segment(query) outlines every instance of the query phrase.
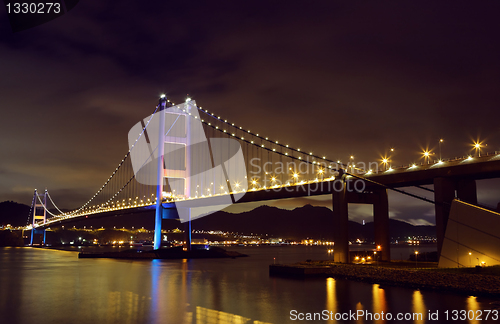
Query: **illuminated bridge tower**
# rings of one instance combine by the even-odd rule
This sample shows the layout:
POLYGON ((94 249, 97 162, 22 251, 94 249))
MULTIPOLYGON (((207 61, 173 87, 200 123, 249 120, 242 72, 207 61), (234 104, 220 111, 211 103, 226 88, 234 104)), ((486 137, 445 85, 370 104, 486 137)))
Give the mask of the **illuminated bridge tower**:
MULTIPOLYGON (((154 241, 154 249, 160 249, 162 237, 161 231, 162 223, 162 219, 167 219, 176 218, 175 204, 171 203, 167 208, 163 207, 163 199, 167 194, 164 188, 166 178, 171 193, 176 191, 173 187, 178 189, 176 193, 187 199, 191 197, 191 178, 190 180, 191 147, 192 143, 191 138, 192 133, 191 126, 192 118, 190 117, 192 105, 187 100, 183 110, 175 108, 166 109, 168 101, 163 94, 159 103, 159 128, 157 178, 156 207, 154 241), (180 134, 169 134, 181 116, 184 121, 183 126, 183 136, 177 136, 180 134), (184 155, 180 160, 184 160, 183 165, 171 165, 169 162, 174 155, 176 161, 178 155, 184 155), (170 146, 167 155, 171 157, 166 159, 165 150, 165 145, 170 146), (166 119, 172 122, 166 130, 166 119)), ((191 222, 189 216, 189 220, 185 226, 185 233, 186 249, 190 250, 191 240, 191 222)), ((187 208, 187 212, 190 217, 190 208, 187 208)))
POLYGON ((34 197, 33 213, 32 222, 32 227, 30 245, 33 245, 34 237, 35 234, 43 234, 43 245, 45 245, 46 237, 46 232, 44 228, 38 229, 35 227, 37 222, 42 221, 44 225, 46 222, 47 193, 46 189, 44 193, 43 203, 44 204, 40 203, 40 197, 35 188, 34 197))

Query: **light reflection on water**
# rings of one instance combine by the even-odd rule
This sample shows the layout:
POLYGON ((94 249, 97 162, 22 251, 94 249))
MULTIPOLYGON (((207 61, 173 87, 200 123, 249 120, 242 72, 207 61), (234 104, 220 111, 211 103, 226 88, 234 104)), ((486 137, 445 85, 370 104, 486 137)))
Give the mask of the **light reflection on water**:
MULTIPOLYGON (((373 284, 372 287, 372 291, 373 297, 372 295, 373 305, 373 312, 376 313, 382 314, 382 312, 387 313, 385 290, 381 288, 378 284, 373 284)), ((384 321, 380 320, 375 320, 375 323, 381 323, 384 321)))
POLYGON ((413 295, 412 306, 413 304, 412 312, 418 314, 422 314, 422 317, 416 317, 414 323, 425 323, 424 319, 427 315, 426 313, 426 309, 422 293, 418 290, 414 290, 413 295))
MULTIPOLYGON (((421 313, 423 318, 404 322, 413 323, 437 323, 426 319, 428 311, 459 309, 474 310, 489 308, 489 299, 418 290, 327 278, 305 280, 273 277, 268 276, 268 265, 273 263, 273 257, 280 262, 293 262, 308 259, 329 259, 327 252, 320 247, 249 247, 245 248, 230 248, 252 255, 248 258, 231 259, 126 261, 103 259, 80 259, 72 252, 24 248, 0 248, 0 323, 176 323, 216 323, 220 324, 239 323, 297 323, 290 319, 290 310, 305 313, 320 313, 324 310, 341 313, 359 310, 374 313, 402 312, 421 313)), ((357 323, 383 323, 383 320, 360 320, 358 321, 341 321, 357 323)), ((336 323, 336 320, 326 319, 316 323, 336 323)))
MULTIPOLYGON (((326 281, 327 292, 326 301, 326 307, 325 309, 335 313, 337 312, 336 288, 336 280, 332 278, 327 278, 326 281)), ((328 322, 334 322, 334 320, 330 318, 328 322)))

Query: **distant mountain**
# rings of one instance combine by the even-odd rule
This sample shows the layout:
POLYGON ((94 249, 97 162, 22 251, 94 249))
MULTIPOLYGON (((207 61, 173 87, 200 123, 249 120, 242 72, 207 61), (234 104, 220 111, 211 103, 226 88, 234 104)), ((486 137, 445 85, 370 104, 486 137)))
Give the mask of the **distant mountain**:
MULTIPOLYGON (((309 237, 316 239, 322 239, 333 240, 333 214, 331 210, 325 207, 314 207, 309 205, 291 210, 285 210, 274 207, 266 206, 261 206, 251 211, 238 214, 233 214, 222 211, 194 220, 191 226, 195 229, 214 230, 220 230, 232 232, 265 234, 293 239, 302 239, 309 237)), ((392 219, 389 220, 391 237, 422 236, 435 236, 435 226, 415 226, 408 223, 392 219)), ((349 239, 354 240, 357 238, 369 240, 373 240, 374 232, 373 221, 363 225, 353 221, 349 221, 349 239)))
POLYGON ((25 226, 30 212, 30 206, 29 206, 11 201, 0 202, 0 225, 5 225, 10 224, 13 226, 25 226))
MULTIPOLYGON (((414 236, 423 236, 436 237, 436 230, 435 226, 431 225, 420 225, 416 226, 403 221, 398 220, 394 219, 389 219, 389 223, 390 233, 393 238, 406 238, 414 236)), ((374 229, 374 222, 369 222, 363 227, 365 235, 368 233, 373 233, 374 229)))
MULTIPOLYGON (((5 225, 9 224, 15 227, 18 226, 26 226, 29 216, 29 223, 33 222, 32 221, 32 210, 30 214, 31 207, 27 205, 22 204, 11 201, 5 201, 0 203, 0 225, 5 225)), ((60 213, 54 209, 50 209, 48 210, 56 215, 60 213)), ((70 211, 63 209, 61 211, 65 212, 70 211)), ((49 218, 51 217, 48 213, 47 216, 49 218)), ((38 212, 41 213, 41 211, 38 212)))

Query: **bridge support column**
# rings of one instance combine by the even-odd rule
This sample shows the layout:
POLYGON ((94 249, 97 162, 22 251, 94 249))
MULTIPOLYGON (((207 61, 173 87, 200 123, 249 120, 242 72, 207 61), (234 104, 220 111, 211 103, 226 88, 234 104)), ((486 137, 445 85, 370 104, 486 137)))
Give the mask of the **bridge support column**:
POLYGON ((456 197, 465 202, 472 204, 477 205, 477 189, 475 180, 471 179, 454 179, 441 177, 434 179, 435 203, 436 226, 438 251, 439 256, 440 255, 448 221, 452 201, 456 197))
POLYGON ((191 251, 192 232, 191 221, 191 208, 189 208, 187 209, 188 213, 188 219, 189 221, 185 223, 185 232, 184 230, 185 236, 185 241, 184 250, 187 251, 191 251))
POLYGON ((191 226, 191 221, 187 221, 189 222, 184 223, 184 242, 185 240, 184 249, 186 251, 191 251, 191 233, 192 235, 191 226))
POLYGON ((461 179, 457 181, 456 190, 457 188, 457 198, 461 200, 462 201, 472 204, 477 205, 477 189, 475 180, 471 179, 461 179))
POLYGON ((333 198, 334 234, 334 262, 346 263, 350 263, 349 256, 348 225, 348 203, 346 195, 346 183, 342 180, 335 180, 338 181, 342 181, 342 190, 332 192, 333 198))
POLYGON ((37 236, 36 243, 37 244, 45 245, 46 239, 46 230, 42 228, 33 228, 31 231, 31 236, 30 245, 34 245, 33 244, 35 241, 35 236, 37 236), (43 234, 43 238, 39 237, 43 234))
POLYGON ((155 219, 154 240, 154 249, 158 249, 161 247, 162 233, 161 231, 162 227, 162 220, 163 212, 161 202, 160 202, 159 206, 157 206, 155 215, 155 219))
POLYGON ((451 203, 455 197, 455 188, 454 183, 452 179, 440 177, 434 179, 435 212, 436 222, 436 231, 437 241, 438 255, 441 255, 441 250, 444 239, 445 233, 450 211, 451 203))
POLYGON ((379 260, 386 261, 390 261, 390 241, 389 218, 388 197, 387 193, 387 189, 378 189, 373 193, 376 197, 373 204, 374 226, 374 230, 375 244, 377 248, 377 253, 382 254, 379 260), (380 245, 380 249, 378 248, 380 245))

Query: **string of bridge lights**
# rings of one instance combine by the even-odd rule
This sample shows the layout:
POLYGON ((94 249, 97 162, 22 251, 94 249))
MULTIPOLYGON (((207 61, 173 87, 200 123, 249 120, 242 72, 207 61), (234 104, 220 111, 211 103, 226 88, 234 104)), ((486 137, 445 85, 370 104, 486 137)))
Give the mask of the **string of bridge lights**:
MULTIPOLYGON (((106 186, 111 180, 129 156, 131 151, 144 132, 152 117, 151 117, 146 126, 145 126, 137 139, 118 166, 108 179, 92 198, 78 210, 77 210, 71 214, 75 214, 88 205, 106 186)), ((259 138, 261 141, 265 141, 273 145, 277 145, 285 149, 307 156, 308 153, 302 152, 300 148, 295 149, 289 145, 284 145, 276 141, 269 140, 269 138, 261 136, 257 133, 253 133, 249 130, 245 131, 250 135, 259 138)), ((245 142, 275 153, 294 159, 304 161, 301 156, 296 157, 287 153, 279 152, 274 148, 272 149, 267 147, 263 144, 258 144, 253 141, 244 139, 244 137, 238 138, 238 139, 245 142)), ((234 124, 222 119, 220 116, 216 116, 207 110, 203 110, 202 107, 194 106, 198 109, 209 116, 234 128, 243 131, 243 127, 239 127, 234 124)), ((134 177, 133 177, 119 190, 104 204, 108 204, 130 183, 134 177)), ((220 131, 227 134, 227 131, 221 129, 217 126, 212 125, 211 123, 201 119, 201 122, 212 128, 220 131)), ((309 156, 332 163, 336 163, 333 161, 325 158, 325 156, 321 157, 314 155, 310 151, 309 156)), ((193 115, 184 109, 181 110, 196 119, 199 117, 193 115)), ((314 164, 319 163, 314 160, 310 162, 308 159, 304 162, 314 164)), ((336 162, 343 167, 345 166, 339 161, 336 162)), ((186 103, 192 100, 189 98, 186 99, 186 103)), ((159 106, 157 106, 153 114, 158 110, 159 106)), ((231 133, 232 137, 236 137, 235 133, 231 133)), ((171 102, 172 106, 176 103, 171 102)), ((170 103, 170 99, 166 101, 170 103)), ((329 167, 332 168, 331 164, 329 167)))
MULTIPOLYGON (((83 206, 71 213, 62 213, 57 207, 51 199, 52 202, 61 214, 56 216, 71 216, 79 212, 84 209, 100 194, 113 178, 130 155, 137 142, 144 133, 155 113, 157 112, 160 105, 157 105, 155 110, 136 140, 117 167, 101 187, 83 206)), ((315 158, 326 162, 335 163, 334 161, 315 155, 311 151, 308 155, 299 148, 295 149, 289 145, 284 145, 276 141, 269 140, 268 137, 259 136, 259 134, 254 134, 249 130, 246 132, 250 135, 272 144, 308 157, 315 158)), ((270 152, 276 153, 287 157, 307 163, 320 165, 320 162, 314 161, 316 160, 311 161, 308 159, 303 160, 301 156, 296 157, 285 152, 285 153, 277 151, 276 148, 272 148, 267 147, 263 144, 259 145, 253 141, 247 140, 242 137, 238 139, 247 143, 254 145, 270 152)), ((223 121, 221 118, 209 113, 208 110, 203 110, 202 107, 195 106, 197 109, 218 120, 225 123, 230 126, 243 131, 243 127, 237 127, 234 123, 230 123, 226 120, 223 121)), ((97 209, 101 209, 105 205, 109 205, 135 177, 135 175, 122 187, 106 202, 97 207, 97 209)), ((217 126, 212 125, 200 117, 201 122, 214 129, 215 129, 227 134, 227 131, 221 129, 217 126)), ((181 110, 193 118, 198 119, 198 116, 194 116, 189 112, 184 109, 181 110)), ((337 160, 337 164, 344 168, 344 164, 337 160)), ((186 103, 190 102, 191 98, 187 98, 186 103)), ((175 103, 167 100, 170 104, 175 105, 175 103)), ((230 134, 235 137, 235 133, 230 134)), ((166 97, 163 94, 162 99, 166 97)), ((333 168, 330 164, 328 167, 333 168)), ((110 207, 104 207, 105 209, 110 207)))
MULTIPOLYGON (((138 137, 127 153, 117 167, 113 172, 108 178, 101 188, 95 193, 93 197, 89 199, 86 203, 76 210, 71 213, 65 213, 60 210, 49 195, 49 198, 53 205, 60 213, 60 215, 56 215, 46 208, 45 204, 42 203, 41 198, 37 195, 39 201, 46 211, 48 213, 54 217, 58 218, 63 217, 69 217, 76 214, 87 207, 104 189, 110 182, 130 155, 131 151, 135 146, 137 142, 142 136, 154 115, 157 111, 160 105, 158 105, 145 126, 142 130, 138 137)), ((121 188, 105 203, 101 204, 101 206, 97 206, 97 210, 102 209, 109 209, 109 207, 104 205, 109 205, 128 184, 134 179, 135 175, 128 180, 128 182, 121 188)), ((205 123, 209 126, 211 126, 211 124, 203 120, 201 121, 205 123)), ((300 152, 300 148, 296 150, 292 148, 290 149, 300 152)), ((252 134, 257 137, 261 138, 260 136, 252 134)), ((253 142, 248 141, 246 142, 253 144, 253 142)), ((192 116, 196 119, 197 119, 197 116, 192 116)), ((218 127, 212 127, 218 130, 218 127)), ((144 205, 143 201, 141 200, 142 205, 144 205)), ((189 98, 186 102, 190 102, 189 98)), ((191 115, 190 111, 187 115, 191 115)), ((133 204, 137 204, 136 200, 133 204)), ((115 203, 119 206, 119 202, 115 203)), ((187 111, 183 109, 184 113, 187 111)), ((276 151, 274 148, 273 150, 275 153, 276 151)), ((267 138, 264 140, 269 141, 267 138)), ((278 144, 277 140, 275 144, 278 144)), ((157 199, 155 196, 155 202, 157 199)), ((200 108, 196 107, 201 110, 201 106, 200 108)), ((283 155, 288 155, 287 153, 283 155)), ((264 148, 264 145, 261 146, 264 148)), ((243 138, 240 140, 244 140, 243 138)), ((286 147, 288 148, 288 144, 286 147)), ((299 156, 299 160, 301 159, 299 156)), ((175 105, 174 103, 171 104, 175 105)), ((164 96, 161 97, 164 98, 164 96)), ((170 100, 167 101, 170 102, 170 100)), ((242 129, 242 127, 239 128, 242 129)), ((312 155, 312 153, 309 154, 312 155)), ((138 197, 135 198, 138 199, 138 197)), ((150 199, 147 200, 150 201, 150 199)))
POLYGON ((57 217, 61 215, 56 215, 48 210, 45 205, 42 201, 39 195, 37 193, 36 195, 41 205, 44 207, 45 211, 54 217, 57 217))
MULTIPOLYGON (((350 165, 345 166, 340 160, 334 161, 326 158, 326 156, 322 156, 322 157, 315 155, 311 152, 308 154, 304 152, 299 148, 294 148, 288 145, 284 145, 278 141, 271 140, 267 137, 261 136, 257 133, 253 133, 249 130, 245 130, 242 126, 238 126, 230 122, 226 119, 224 119, 208 111, 208 109, 204 109, 200 106, 195 106, 197 109, 220 122, 224 123, 229 126, 241 131, 246 132, 250 135, 256 137, 273 145, 277 145, 281 147, 307 156, 308 155, 314 158, 332 163, 336 163, 346 170, 350 165)), ((473 142, 472 147, 479 153, 478 156, 481 157, 481 148, 485 146, 482 141, 477 140, 473 142)), ((238 139, 250 144, 256 145, 279 154, 275 149, 271 150, 263 145, 258 144, 253 141, 246 140, 242 137, 238 139)), ((208 122, 202 119, 201 118, 202 123, 222 132, 227 134, 227 130, 222 130, 208 122)), ((422 156, 427 159, 434 153, 431 150, 427 149, 422 152, 422 156)), ((381 159, 382 163, 387 163, 391 161, 386 157, 385 157, 381 159)), ((232 136, 237 138, 235 133, 228 133, 232 136)), ((439 141, 439 145, 445 141, 441 138, 439 141)), ((186 103, 191 101, 191 98, 187 97, 186 103)), ((294 158, 296 158, 285 153, 284 155, 294 158)), ((440 156, 438 163, 443 161, 440 156)), ((305 162, 315 164, 315 161, 311 162, 307 161, 305 162)), ((472 156, 469 155, 467 159, 472 159, 472 156)), ((391 152, 393 152, 394 148, 391 148, 391 152)), ((415 163, 411 166, 416 167, 415 163)), ((182 111, 187 112, 184 108, 182 111)), ((301 160, 301 157, 297 158, 301 160)))
MULTIPOLYGON (((157 105, 154 111, 148 121, 145 125, 138 137, 125 155, 117 167, 97 192, 83 205, 78 209, 71 213, 63 213, 54 203, 51 198, 51 200, 54 206, 61 214, 59 215, 55 215, 48 211, 53 216, 60 217, 58 216, 68 217, 76 214, 87 207, 93 200, 95 198, 100 194, 113 178, 130 155, 133 148, 134 148, 138 141, 144 133, 147 127, 160 106, 161 105, 157 105)), ((135 177, 135 173, 127 182, 124 186, 123 186, 106 202, 102 204, 95 206, 98 210, 104 208, 104 209, 109 208, 103 205, 109 205, 117 195, 125 189, 135 177)), ((161 98, 164 98, 163 94, 161 98)), ((171 102, 168 99, 167 102, 171 102)), ((138 199, 138 197, 135 198, 138 199)))
MULTIPOLYGON (((308 153, 304 152, 299 148, 294 148, 287 144, 283 144, 278 141, 271 140, 267 137, 261 136, 257 133, 253 133, 249 130, 245 130, 242 126, 237 126, 233 123, 227 121, 227 120, 213 114, 208 111, 208 109, 204 109, 200 106, 196 106, 200 111, 217 120, 229 126, 247 133, 251 136, 258 138, 262 141, 265 141, 273 145, 282 147, 282 148, 302 154, 305 156, 309 156, 315 158, 319 160, 323 160, 329 162, 334 163, 335 161, 327 159, 325 155, 321 157, 313 154, 312 152, 308 153)), ((238 139, 247 143, 255 145, 265 149, 291 158, 296 158, 293 156, 288 154, 288 152, 282 153, 267 147, 263 144, 258 144, 251 140, 247 140, 243 137, 238 138, 238 139)), ((201 118, 202 123, 224 133, 227 133, 227 130, 222 130, 201 118)), ((319 162, 306 160, 305 162, 315 164, 319 162)), ((344 165, 340 161, 335 162, 343 167, 344 165)), ((236 133, 230 133, 231 136, 236 137, 236 133)), ((303 160, 300 156, 296 159, 303 160)))
MULTIPOLYGON (((249 130, 245 130, 242 126, 236 126, 235 123, 228 122, 228 120, 209 112, 208 109, 204 109, 200 106, 194 105, 198 110, 206 114, 210 117, 216 119, 216 120, 236 129, 247 133, 251 136, 255 137, 272 145, 278 146, 290 151, 320 160, 331 163, 335 163, 341 166, 341 168, 347 170, 347 167, 340 160, 334 161, 326 158, 326 156, 318 156, 313 154, 312 152, 308 153, 301 151, 301 149, 292 147, 288 144, 283 144, 276 140, 271 140, 267 137, 261 136, 257 133, 253 133, 249 130)), ((276 148, 270 148, 263 144, 259 144, 252 140, 245 139, 244 136, 238 138, 235 133, 227 133, 227 130, 218 128, 220 127, 213 125, 200 117, 201 122, 210 127, 221 132, 234 137, 244 142, 277 154, 307 163, 320 165, 322 163, 315 160, 310 161, 309 159, 303 160, 301 156, 296 157, 285 152, 285 153, 277 151, 276 148)), ((193 117, 190 113, 183 109, 181 110, 193 117)), ((187 98, 186 103, 190 102, 191 98, 187 98)), ((196 120, 198 116, 193 116, 196 120)), ((333 168, 330 164, 328 167, 333 168)), ((360 170, 354 167, 352 168, 360 170)))
MULTIPOLYGON (((160 106, 161 105, 157 105, 153 113, 135 141, 113 172, 108 178, 105 182, 95 194, 83 205, 78 209, 70 213, 65 213, 61 212, 51 199, 54 206, 57 210, 62 213, 59 215, 51 215, 56 216, 71 216, 79 212, 84 209, 100 194, 113 178, 118 171, 125 162, 130 155, 133 149, 137 143, 144 133, 147 127, 160 106)), ((125 186, 120 189, 113 197, 109 199, 107 203, 111 201, 130 183, 133 178, 132 177, 125 186)))
MULTIPOLYGON (((133 149, 141 137, 144 133, 147 127, 160 106, 161 105, 157 105, 154 111, 148 121, 145 125, 138 137, 130 148, 127 153, 110 176, 95 194, 83 205, 78 209, 71 213, 63 213, 54 203, 51 198, 51 200, 54 206, 61 214, 59 215, 55 215, 48 211, 53 216, 60 217, 58 216, 68 217, 76 214, 87 207, 104 189, 109 183, 125 162, 130 155, 133 149)), ((95 206, 97 209, 108 208, 103 205, 108 205, 117 197, 119 193, 123 191, 131 181, 135 178, 135 173, 128 181, 125 185, 120 188, 108 201, 104 203, 99 206, 95 206)))
POLYGON ((29 221, 32 214, 33 209, 35 206, 36 202, 36 198, 37 197, 33 196, 32 202, 28 216, 27 221, 27 225, 25 226, 29 226, 29 221))
MULTIPOLYGON (((288 145, 281 144, 277 141, 271 140, 267 137, 261 136, 257 133, 253 133, 249 130, 246 130, 242 127, 236 125, 221 117, 209 112, 208 109, 204 109, 200 106, 196 106, 200 111, 206 114, 210 117, 229 126, 247 133, 251 136, 256 137, 273 145, 276 145, 281 147, 309 157, 310 156, 319 160, 323 160, 331 163, 335 163, 347 171, 349 167, 349 163, 346 167, 340 160, 334 161, 326 158, 326 156, 322 156, 322 157, 315 155, 311 152, 308 154, 304 152, 299 148, 294 148, 288 145)), ((247 140, 243 137, 238 138, 235 133, 230 133, 230 135, 237 138, 242 141, 285 156, 295 159, 302 160, 301 156, 297 157, 276 151, 276 149, 271 149, 262 144, 255 143, 254 141, 247 140)), ((478 153, 479 158, 481 154, 480 149, 485 145, 480 141, 474 141, 472 146, 478 153)), ((211 123, 201 119, 202 122, 208 126, 224 133, 227 133, 226 129, 222 130, 217 126, 212 125, 211 123)), ((421 154, 428 162, 433 153, 431 150, 427 149, 421 154)), ((384 164, 390 163, 390 158, 384 157, 380 160, 384 164)), ((315 161, 303 160, 304 162, 313 164, 320 163, 315 161)), ((440 157, 437 163, 442 163, 443 159, 440 157)), ((414 162, 411 167, 415 168, 418 165, 414 162)), ((468 154, 467 160, 471 160, 472 156, 468 154)), ((352 168, 356 170, 365 171, 358 168, 354 167, 352 168)), ((438 143, 443 143, 444 139, 440 139, 438 143)), ((392 147, 391 149, 392 153, 394 150, 392 147)), ((189 97, 186 101, 190 101, 189 97)), ((350 159, 354 159, 352 155, 350 159)), ((388 170, 392 170, 392 166, 391 168, 388 170)))
POLYGON ((52 204, 60 214, 61 214, 65 213, 59 209, 54 202, 51 197, 49 192, 47 190, 47 194, 49 198, 49 199, 52 203, 52 204))

